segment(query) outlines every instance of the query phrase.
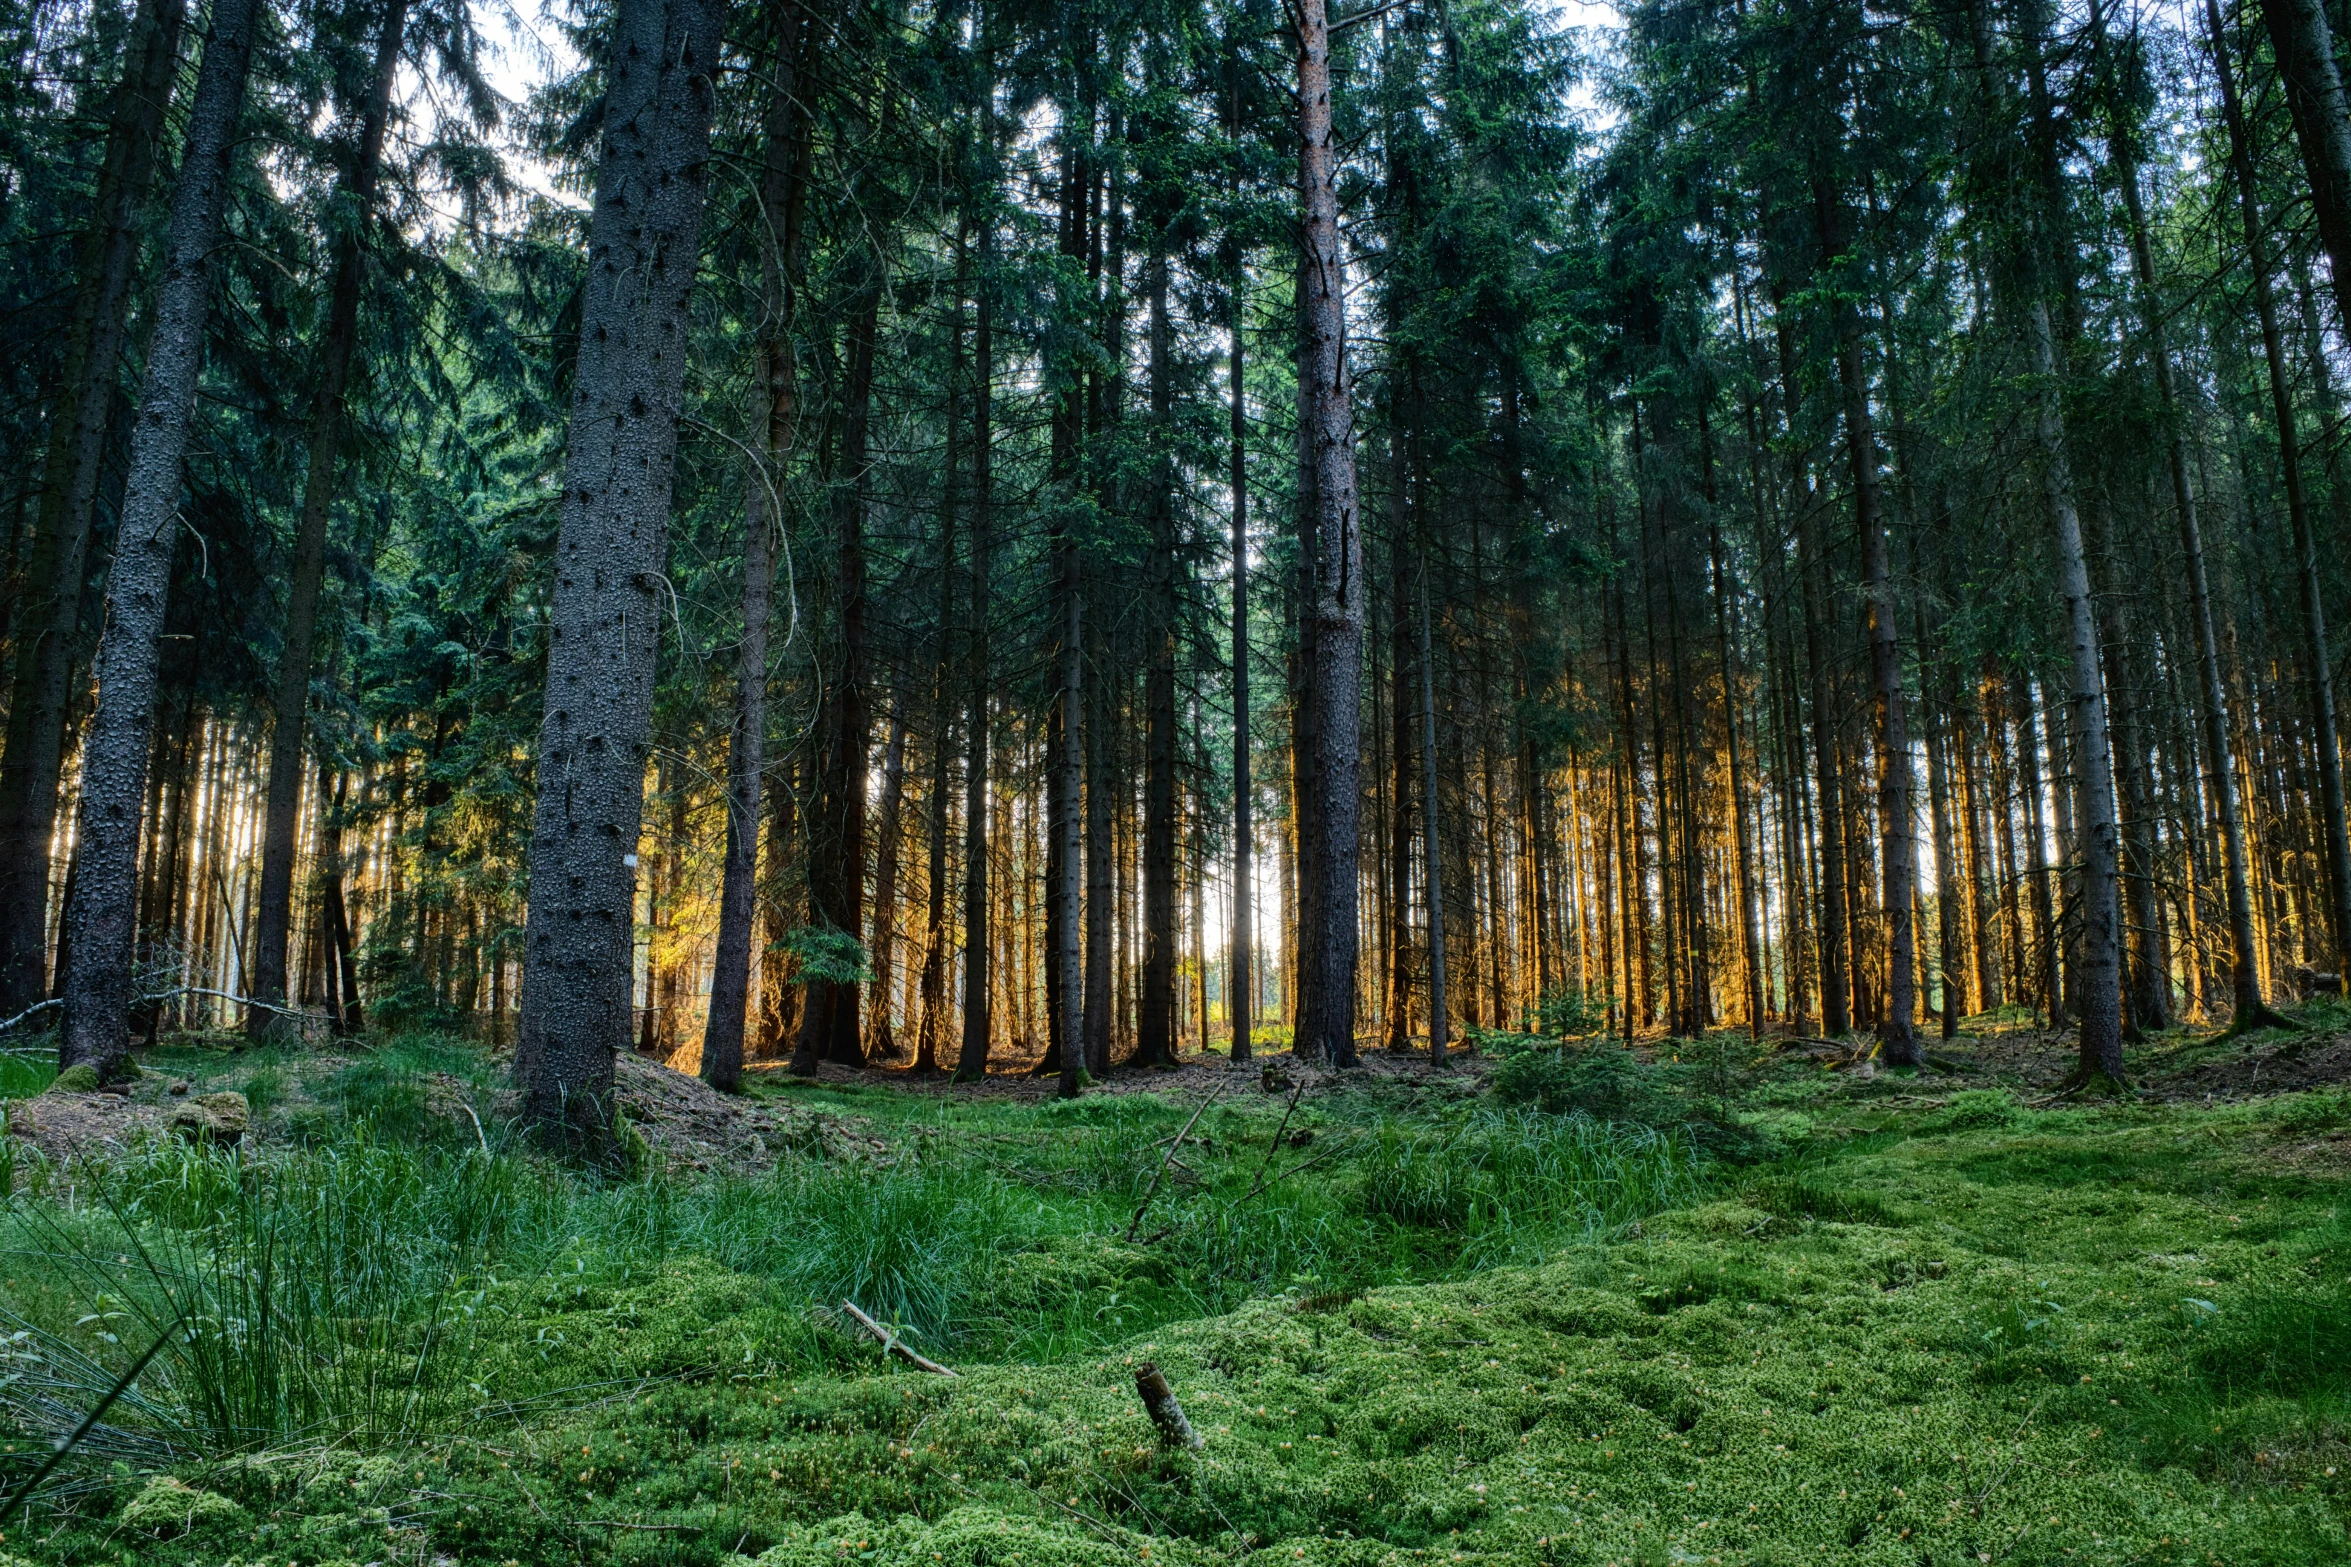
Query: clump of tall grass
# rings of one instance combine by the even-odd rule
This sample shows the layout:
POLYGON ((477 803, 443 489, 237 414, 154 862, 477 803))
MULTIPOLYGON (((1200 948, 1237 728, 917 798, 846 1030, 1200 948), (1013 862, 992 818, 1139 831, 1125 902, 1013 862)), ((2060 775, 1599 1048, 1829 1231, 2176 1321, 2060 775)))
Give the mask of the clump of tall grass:
POLYGON ((1562 1114, 1508 1108, 1479 1110, 1449 1132, 1384 1121, 1355 1164, 1356 1202, 1366 1213, 1403 1225, 1458 1234, 1463 1260, 1474 1266, 1536 1258, 1563 1244, 1605 1238, 1654 1213, 1699 1199, 1705 1190, 1708 1155, 1677 1130, 1600 1120, 1579 1111, 1562 1114))
POLYGON ((506 1241, 514 1220, 517 1168, 486 1157, 435 1158, 377 1141, 363 1124, 337 1144, 265 1161, 171 1143, 152 1144, 108 1166, 82 1166, 60 1200, 17 1204, 6 1221, 7 1248, 45 1274, 46 1320, 18 1319, 11 1344, 23 1379, 0 1389, 0 1415, 23 1437, 59 1436, 124 1364, 159 1338, 165 1345, 126 1401, 111 1440, 206 1457, 327 1439, 386 1446, 446 1423, 465 1384, 443 1370, 463 1357, 474 1319, 462 1308, 483 1260, 506 1241))

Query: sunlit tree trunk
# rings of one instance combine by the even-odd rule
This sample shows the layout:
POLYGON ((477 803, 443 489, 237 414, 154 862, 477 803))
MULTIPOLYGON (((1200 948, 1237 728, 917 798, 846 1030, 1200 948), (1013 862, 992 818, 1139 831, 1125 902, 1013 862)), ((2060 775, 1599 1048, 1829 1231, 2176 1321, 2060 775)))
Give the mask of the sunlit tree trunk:
MULTIPOLYGON (((2301 595, 2315 742, 2320 752, 2327 860, 2332 890, 2330 913, 2338 964, 2351 962, 2351 842, 2347 842, 2344 787, 2336 727, 2331 659, 2320 580, 2315 529, 2310 516, 2294 404, 2273 285, 2274 267, 2237 82, 2216 0, 2206 0, 2207 17, 2266 368, 2301 595)), ((2249 1028, 2274 1020, 2261 995, 2255 958, 2244 839, 2207 570, 2194 499, 2188 484, 2185 430, 2175 404, 2143 214, 2134 171, 2127 185, 2135 260, 2142 278, 2151 353, 2157 365, 2159 392, 2171 422, 2168 453, 2188 575, 2189 613, 2196 639, 2208 791, 2221 826, 2231 942, 2231 978, 2237 1028, 2249 1028)), ((2290 0, 2274 0, 2264 11, 2282 15, 2290 0)), ((2321 74, 2331 77, 2335 68, 2330 54, 2321 74)), ((2340 83, 2334 93, 2340 122, 2340 83)))

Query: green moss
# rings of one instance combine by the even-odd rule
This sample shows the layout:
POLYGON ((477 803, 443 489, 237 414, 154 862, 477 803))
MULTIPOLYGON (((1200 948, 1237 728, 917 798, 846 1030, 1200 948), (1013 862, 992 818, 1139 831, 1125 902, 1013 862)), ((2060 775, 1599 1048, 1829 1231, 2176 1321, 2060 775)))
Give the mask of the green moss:
MULTIPOLYGON (((2019 1563, 2316 1564, 2340 1560, 2351 1466, 2351 1265, 2343 1183, 2259 1163, 2327 1109, 2110 1107, 2034 1113, 1996 1095, 1927 1101, 1809 1072, 1783 1102, 1814 1125, 1806 1159, 1726 1178, 1670 1157, 1671 1136, 1376 1085, 1302 1103, 1299 1147, 1269 1147, 1284 1099, 1223 1101, 1200 1120, 1144 1240, 1120 1240, 1139 1189, 1191 1107, 1174 1093, 1053 1105, 972 1104, 869 1091, 858 1109, 897 1139, 888 1165, 793 1159, 761 1181, 603 1183, 548 1169, 497 1176, 498 1218, 447 1309, 461 1394, 424 1439, 179 1474, 243 1512, 236 1539, 150 1538, 139 1550, 156 1567, 345 1559, 588 1564, 1085 1567, 1096 1562, 1371 1567, 1484 1563, 2019 1563), (923 1331, 914 1342, 963 1374, 924 1376, 823 1310, 844 1294, 923 1331), (1163 1450, 1132 1389, 1136 1363, 1162 1366, 1206 1444, 1191 1454, 1163 1450), (1316 1170, 1241 1203, 1259 1168, 1329 1153, 1316 1170)), ((182 1151, 126 1194, 158 1217, 218 1210, 235 1165, 182 1151)), ((121 1522, 91 1511, 43 1518, 64 1567, 119 1560, 121 1522)), ((455 1188, 370 1209, 370 1227, 436 1225, 455 1188)), ((356 1172, 354 1190, 399 1187, 388 1161, 356 1172)))
POLYGON ((59 1072, 52 1086, 68 1092, 94 1092, 101 1086, 101 1080, 95 1067, 85 1064, 79 1064, 59 1072))
POLYGON ((235 1527, 246 1520, 246 1510, 227 1497, 190 1486, 171 1475, 155 1477, 125 1505, 121 1517, 123 1528, 159 1537, 192 1536, 235 1527))

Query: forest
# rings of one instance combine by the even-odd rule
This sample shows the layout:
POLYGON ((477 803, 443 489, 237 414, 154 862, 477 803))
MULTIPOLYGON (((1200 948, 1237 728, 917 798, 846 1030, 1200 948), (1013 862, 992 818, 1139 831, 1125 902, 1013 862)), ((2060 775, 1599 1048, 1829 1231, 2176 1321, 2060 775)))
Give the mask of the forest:
POLYGON ((1624 0, 570 0, 0 0, 0 807, 0 1564, 1127 1567, 2340 1562, 2351 1527, 2351 841, 2328 615, 2351 616, 2351 8, 2337 0, 1624 0))

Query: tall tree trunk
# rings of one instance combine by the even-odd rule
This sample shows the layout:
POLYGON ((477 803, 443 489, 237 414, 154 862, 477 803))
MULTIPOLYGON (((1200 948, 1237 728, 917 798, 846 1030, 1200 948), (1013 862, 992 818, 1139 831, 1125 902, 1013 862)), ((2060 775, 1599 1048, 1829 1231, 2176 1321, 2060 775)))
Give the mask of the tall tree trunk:
POLYGON ((159 652, 178 537, 182 470, 206 335, 211 265, 237 145, 236 133, 256 30, 258 0, 215 0, 207 49, 192 102, 132 445, 98 661, 99 696, 84 745, 75 855, 66 915, 60 1069, 91 1065, 103 1080, 122 1076, 128 1064, 128 1020, 136 936, 136 872, 159 652))
POLYGON ((1339 1066, 1354 1066, 1358 944, 1359 720, 1365 584, 1353 443, 1351 387, 1346 365, 1343 260, 1335 183, 1328 20, 1325 0, 1300 0, 1299 88, 1305 294, 1303 369, 1313 389, 1310 429, 1316 486, 1314 521, 1317 536, 1315 590, 1308 612, 1315 628, 1311 682, 1315 720, 1314 796, 1307 804, 1307 828, 1313 835, 1312 925, 1301 942, 1306 969, 1301 1048, 1339 1066))
MULTIPOLYGON (((2217 0, 2207 0, 2207 14, 2265 359, 2301 593, 2314 743, 2319 750, 2328 872, 2332 893, 2329 912, 2338 966, 2351 961, 2351 839, 2347 839, 2345 798, 2315 532, 2308 506, 2297 425, 2273 285, 2274 265, 2260 203, 2248 135, 2217 0)), ((2221 821, 2232 946, 2232 984, 2237 1030, 2276 1021, 2260 994, 2254 953, 2244 840, 2200 529, 2188 484, 2185 428, 2174 403, 2168 359, 2163 348, 2151 257, 2134 169, 2126 188, 2132 217, 2134 257, 2142 278, 2150 346, 2170 427, 2170 463, 2189 579, 2191 620, 2196 633, 2206 733, 2207 787, 2221 821)), ((2334 248, 2335 232, 2328 230, 2330 254, 2337 258, 2338 292, 2351 254, 2334 248)), ((2291 91, 2299 131, 2309 96, 2306 85, 2291 91)), ((2342 97, 2339 80, 2334 90, 2336 136, 2340 137, 2342 97)), ((2275 20, 2290 0, 2271 0, 2264 8, 2275 20)), ((2323 59, 2323 77, 2334 77, 2332 52, 2323 59)), ((2351 180, 2351 163, 2340 171, 2351 180)))
MULTIPOLYGON (((1950 746, 1949 701, 1927 700, 1927 733, 1925 738, 1929 773, 1929 802, 1936 879, 1938 972, 1942 992, 1938 1009, 1941 1036, 1947 1040, 1956 1036, 1959 1019, 1966 1013, 1966 984, 1961 927, 1962 898, 1954 848, 1955 833, 1950 797, 1948 755, 1950 746)), ((1923 663, 1926 647, 1922 622, 1919 644, 1923 663)), ((1927 683, 1922 676, 1922 697, 1927 683)))
POLYGON ((1819 930, 1822 1029, 1827 1036, 1840 1037, 1852 1031, 1851 989, 1846 966, 1849 918, 1846 894, 1846 851, 1844 831, 1843 782, 1837 760, 1835 707, 1823 633, 1826 594, 1820 579, 1823 568, 1810 508, 1799 521, 1799 572, 1803 579, 1806 654, 1810 678, 1810 715, 1817 789, 1816 804, 1820 835, 1819 864, 1821 911, 1819 930))
POLYGON ((1387 1045, 1400 1051, 1409 1046, 1412 984, 1410 868, 1414 820, 1413 802, 1420 785, 1414 765, 1419 727, 1419 683, 1415 675, 1414 550, 1411 536, 1409 416, 1398 398, 1392 414, 1389 437, 1391 626, 1390 631, 1390 714, 1388 887, 1384 893, 1383 924, 1389 933, 1387 1045))
POLYGON ((619 0, 614 29, 558 540, 516 1073, 524 1088, 524 1117, 545 1136, 594 1155, 610 1145, 614 1058, 628 1043, 631 922, 666 539, 685 361, 688 301, 698 260, 719 20, 708 0, 619 0))
MULTIPOLYGON (((824 930, 855 938, 862 932, 867 848, 867 781, 870 745, 865 528, 866 479, 876 343, 883 283, 879 254, 866 259, 873 271, 856 295, 848 330, 848 374, 843 396, 839 445, 831 489, 838 666, 822 714, 824 737, 818 819, 813 824, 809 870, 813 919, 824 930)), ((823 1059, 861 1068, 866 1062, 860 1020, 861 986, 856 982, 814 977, 806 985, 807 1000, 791 1070, 806 1073, 823 1059)))
POLYGON ((2339 71, 2334 38, 2323 0, 2262 0, 2261 11, 2285 91, 2337 297, 2345 322, 2351 322, 2351 113, 2339 71))
POLYGON ((1758 931, 1757 902, 1736 693, 1732 659, 1730 591, 1718 513, 1711 505, 1708 516, 1710 577, 1714 602, 1718 675, 1723 712, 1739 908, 1743 1019, 1752 1039, 1758 1035, 1764 1012, 1763 958, 1758 931))
POLYGON ((1433 1067, 1445 1064, 1448 1047, 1448 1011, 1442 869, 1438 825, 1438 775, 1431 625, 1425 545, 1417 575, 1417 627, 1422 771, 1421 782, 1425 889, 1429 955, 1430 1060, 1433 1067))
POLYGON ((962 505, 962 392, 965 374, 965 308, 970 286, 966 229, 957 232, 944 419, 945 430, 939 561, 940 588, 937 653, 931 723, 931 772, 926 793, 927 902, 925 959, 920 986, 922 1006, 913 1070, 920 1077, 936 1073, 945 1032, 948 934, 947 901, 951 769, 956 699, 956 537, 962 505))
POLYGON ((1231 1029, 1230 1060, 1250 1060, 1255 1012, 1252 855, 1254 830, 1251 770, 1248 501, 1244 359, 1243 259, 1236 254, 1229 298, 1230 382, 1229 477, 1231 500, 1231 603, 1233 738, 1233 812, 1234 856, 1231 937, 1226 988, 1231 1029))
POLYGON ((747 453, 743 536, 742 629, 728 757, 727 832, 711 993, 701 1058, 701 1076, 715 1088, 732 1093, 740 1087, 757 907, 757 871, 767 724, 767 676, 776 536, 783 527, 783 470, 798 434, 799 402, 794 355, 799 233, 805 203, 807 133, 799 89, 803 55, 812 32, 805 10, 795 7, 783 19, 766 105, 759 205, 761 223, 762 323, 749 422, 754 444, 747 453))
MULTIPOLYGON (((1885 1058, 1893 1065, 1917 1065, 1923 1059, 1915 1028, 1916 957, 1913 906, 1916 849, 1912 815, 1913 779, 1888 541, 1878 478, 1879 459, 1861 357, 1859 328, 1850 304, 1833 302, 1847 447, 1852 470, 1868 617, 1878 773, 1877 787, 1881 849, 1882 903, 1886 931, 1885 1006, 1878 1030, 1885 1058)), ((1839 197, 1825 181, 1814 186, 1825 269, 1833 271, 1844 265, 1839 197)))
MULTIPOLYGON (((992 214, 980 218, 979 231, 980 264, 975 311, 972 432, 972 518, 969 630, 966 641, 965 896, 964 903, 963 1023, 955 1081, 976 1083, 986 1076, 993 1025, 990 874, 989 792, 991 729, 990 696, 990 588, 993 565, 993 429, 994 227, 992 214)), ((983 118, 993 153, 992 114, 983 118)))
POLYGON ((1177 826, 1175 645, 1178 604, 1173 442, 1172 328, 1168 307, 1169 273, 1164 222, 1154 222, 1146 275, 1148 301, 1151 440, 1154 448, 1149 513, 1150 550, 1145 683, 1145 799, 1142 848, 1144 945, 1135 1065, 1173 1065, 1176 1055, 1175 1015, 1177 826))
POLYGON ((2029 341, 2036 374, 2043 382, 2035 425, 2044 463, 2043 483, 2059 546, 2061 589, 2066 604, 2070 651, 2070 702, 2073 732, 2081 746, 2076 781, 2078 847, 2082 912, 2078 996, 2080 1037, 2079 1079, 2085 1086, 2122 1077, 2120 927, 2116 882, 2118 838, 2109 735, 2094 605, 2056 393, 2057 370, 2047 307, 2036 296, 2028 309, 2029 341))
POLYGON ((62 383, 52 415, 32 548, 21 578, 4 753, 0 751, 0 1015, 13 1015, 39 1002, 45 989, 51 863, 88 552, 139 252, 139 219, 158 158, 178 63, 186 0, 144 0, 134 16, 123 76, 111 99, 92 222, 77 253, 79 277, 66 343, 62 383))
MULTIPOLYGON (((308 430, 305 486, 296 528, 284 637, 273 689, 274 723, 267 780, 252 997, 261 1004, 283 1003, 286 993, 286 960, 308 700, 323 578, 327 526, 337 486, 345 406, 365 279, 366 249, 392 92, 405 36, 407 0, 387 0, 353 159, 340 181, 335 215, 341 223, 308 430)), ((245 1031, 259 1039, 282 1031, 283 1015, 258 1006, 247 1009, 245 1031)))

